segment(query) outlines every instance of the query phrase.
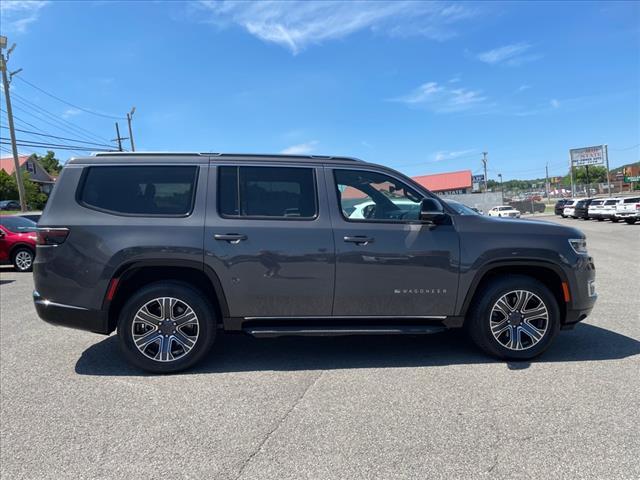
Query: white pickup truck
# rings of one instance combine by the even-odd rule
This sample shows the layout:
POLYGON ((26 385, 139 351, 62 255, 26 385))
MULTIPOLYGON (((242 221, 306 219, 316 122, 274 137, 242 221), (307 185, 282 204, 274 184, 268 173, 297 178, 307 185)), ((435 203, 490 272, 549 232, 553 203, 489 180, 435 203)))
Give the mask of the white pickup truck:
POLYGON ((616 205, 616 210, 614 215, 617 220, 623 220, 629 224, 633 224, 640 219, 640 197, 630 197, 621 199, 616 205))

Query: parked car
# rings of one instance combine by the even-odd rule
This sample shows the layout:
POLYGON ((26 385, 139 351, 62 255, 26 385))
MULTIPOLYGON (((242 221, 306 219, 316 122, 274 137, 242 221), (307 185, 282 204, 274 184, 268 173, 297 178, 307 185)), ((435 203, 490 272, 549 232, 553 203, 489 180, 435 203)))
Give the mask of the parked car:
POLYGON ((554 211, 555 215, 559 215, 562 216, 565 205, 571 201, 570 199, 559 199, 556 203, 554 207, 554 211))
POLYGON ((6 211, 9 210, 20 210, 21 207, 19 202, 18 202, 14 200, 2 200, 4 201, 0 201, 0 210, 6 211))
POLYGON ((467 208, 446 202, 409 178, 387 167, 341 157, 215 154, 108 154, 70 159, 63 170, 39 223, 33 297, 38 315, 47 322, 107 334, 116 329, 124 356, 134 365, 153 372, 173 372, 193 366, 209 352, 219 329, 262 337, 289 335, 423 334, 464 327, 479 348, 498 358, 530 359, 546 350, 561 329, 570 328, 590 313, 597 298, 594 287, 595 267, 587 252, 585 235, 575 228, 538 221, 511 222, 469 213, 467 208), (343 207, 364 196, 376 203, 371 218, 350 218, 343 207), (420 206, 399 218, 399 200, 420 206))
POLYGON ((608 219, 616 223, 618 220, 615 216, 617 204, 622 200, 619 198, 608 198, 604 200, 602 205, 598 211, 598 215, 597 219, 600 221, 606 220, 608 219))
POLYGON ((573 218, 581 218, 587 220, 589 219, 589 207, 593 200, 592 198, 585 199, 579 200, 576 204, 574 208, 574 213, 573 218))
POLYGON ((589 219, 600 219, 600 217, 602 210, 602 206, 605 200, 606 199, 593 199, 588 208, 588 213, 589 219))
POLYGON ((640 219, 640 197, 629 197, 623 198, 620 202, 616 204, 616 211, 614 216, 617 220, 623 220, 629 224, 633 224, 640 219))
POLYGON ((25 213, 21 213, 17 214, 17 215, 23 218, 26 218, 36 223, 38 222, 41 216, 41 213, 36 213, 29 212, 25 213))
POLYGON ((496 206, 489 210, 488 216, 493 217, 501 217, 520 218, 521 214, 519 211, 510 206, 496 206))
POLYGON ((523 200, 517 201, 513 201, 509 202, 509 206, 516 210, 520 212, 531 213, 542 213, 545 211, 546 207, 544 203, 534 201, 530 198, 523 200))
POLYGON ((562 217, 565 218, 569 217, 574 218, 575 218, 575 207, 578 202, 583 199, 572 199, 564 206, 562 217))
POLYGON ((32 221, 19 216, 5 215, 0 215, 0 263, 5 264, 13 264, 15 269, 21 272, 32 271, 36 248, 36 224, 32 221))

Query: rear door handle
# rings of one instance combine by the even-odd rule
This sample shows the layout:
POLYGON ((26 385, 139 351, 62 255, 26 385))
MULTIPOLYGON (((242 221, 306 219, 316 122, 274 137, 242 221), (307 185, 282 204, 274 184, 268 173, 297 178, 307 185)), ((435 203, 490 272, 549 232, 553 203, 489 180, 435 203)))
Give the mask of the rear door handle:
POLYGON ((375 238, 364 236, 344 236, 344 241, 346 242, 355 243, 359 245, 366 245, 373 242, 375 238))
POLYGON ((247 236, 243 234, 215 234, 213 239, 220 241, 226 241, 230 243, 231 244, 237 244, 241 241, 247 240, 247 236))

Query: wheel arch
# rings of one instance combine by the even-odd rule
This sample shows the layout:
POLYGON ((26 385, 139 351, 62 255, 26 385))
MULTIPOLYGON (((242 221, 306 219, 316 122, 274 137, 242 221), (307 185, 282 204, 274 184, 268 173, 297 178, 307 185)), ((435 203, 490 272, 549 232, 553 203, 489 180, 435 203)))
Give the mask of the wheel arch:
POLYGON ((185 261, 170 261, 166 259, 147 260, 125 264, 118 268, 111 278, 111 282, 117 281, 117 286, 112 301, 105 296, 103 307, 108 312, 108 332, 115 330, 120 312, 132 292, 146 285, 156 282, 166 280, 180 281, 190 285, 199 291, 212 302, 217 314, 218 322, 222 323, 224 318, 229 317, 229 309, 220 280, 214 270, 197 262, 185 261))
POLYGON ((35 258, 36 251, 35 247, 27 243, 20 242, 15 244, 10 247, 8 254, 8 258, 13 262, 13 258, 16 251, 21 248, 25 248, 32 252, 35 258))
POLYGON ((466 317, 469 309, 478 295, 482 290, 483 286, 493 278, 504 275, 524 275, 538 280, 549 288, 557 301, 561 316, 561 323, 564 323, 567 314, 568 304, 564 298, 563 288, 562 284, 568 282, 566 276, 560 267, 550 262, 530 260, 532 261, 501 261, 493 262, 481 268, 474 277, 468 290, 461 307, 460 315, 466 317))

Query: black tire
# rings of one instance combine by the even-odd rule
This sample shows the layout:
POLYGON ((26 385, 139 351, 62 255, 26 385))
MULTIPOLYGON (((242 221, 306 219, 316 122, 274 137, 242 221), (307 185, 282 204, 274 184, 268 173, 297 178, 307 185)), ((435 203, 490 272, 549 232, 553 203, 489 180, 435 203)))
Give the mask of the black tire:
POLYGON ((625 222, 629 224, 634 224, 636 223, 636 219, 634 218, 629 218, 625 219, 625 222))
MULTIPOLYGON (((135 366, 153 373, 172 373, 187 369, 202 359, 209 351, 214 343, 217 325, 217 318, 215 310, 211 304, 200 291, 183 282, 171 281, 164 281, 151 284, 141 289, 132 295, 122 309, 119 318, 117 330, 121 348, 126 359, 135 366), (183 302, 191 308, 197 317, 197 339, 189 351, 178 358, 174 360, 161 361, 150 358, 138 349, 135 343, 132 329, 135 317, 139 309, 152 300, 164 297, 171 297, 183 302)), ((170 340, 168 345, 175 346, 177 342, 170 340)), ((156 332, 161 333, 159 326, 156 332)))
POLYGON ((599 218, 596 219, 600 222, 604 221, 604 219, 599 217, 599 218))
POLYGON ((465 328, 474 343, 486 353, 499 359, 516 360, 526 360, 534 358, 544 352, 550 345, 560 329, 560 312, 557 301, 549 289, 536 279, 522 275, 504 275, 490 280, 477 294, 471 307, 465 324, 465 328), (491 331, 491 312, 497 301, 504 295, 515 290, 525 290, 534 294, 546 305, 548 316, 546 330, 538 342, 528 348, 521 350, 512 350, 502 345, 494 336, 491 331))
POLYGON ((610 219, 613 223, 617 223, 619 220, 618 218, 612 217, 610 219))
POLYGON ((26 247, 19 247, 12 252, 11 260, 15 270, 19 272, 28 272, 32 271, 33 267, 33 261, 35 257, 34 251, 26 247))
POLYGON ((563 218, 567 218, 567 216, 563 214, 561 214, 562 219, 563 218))

